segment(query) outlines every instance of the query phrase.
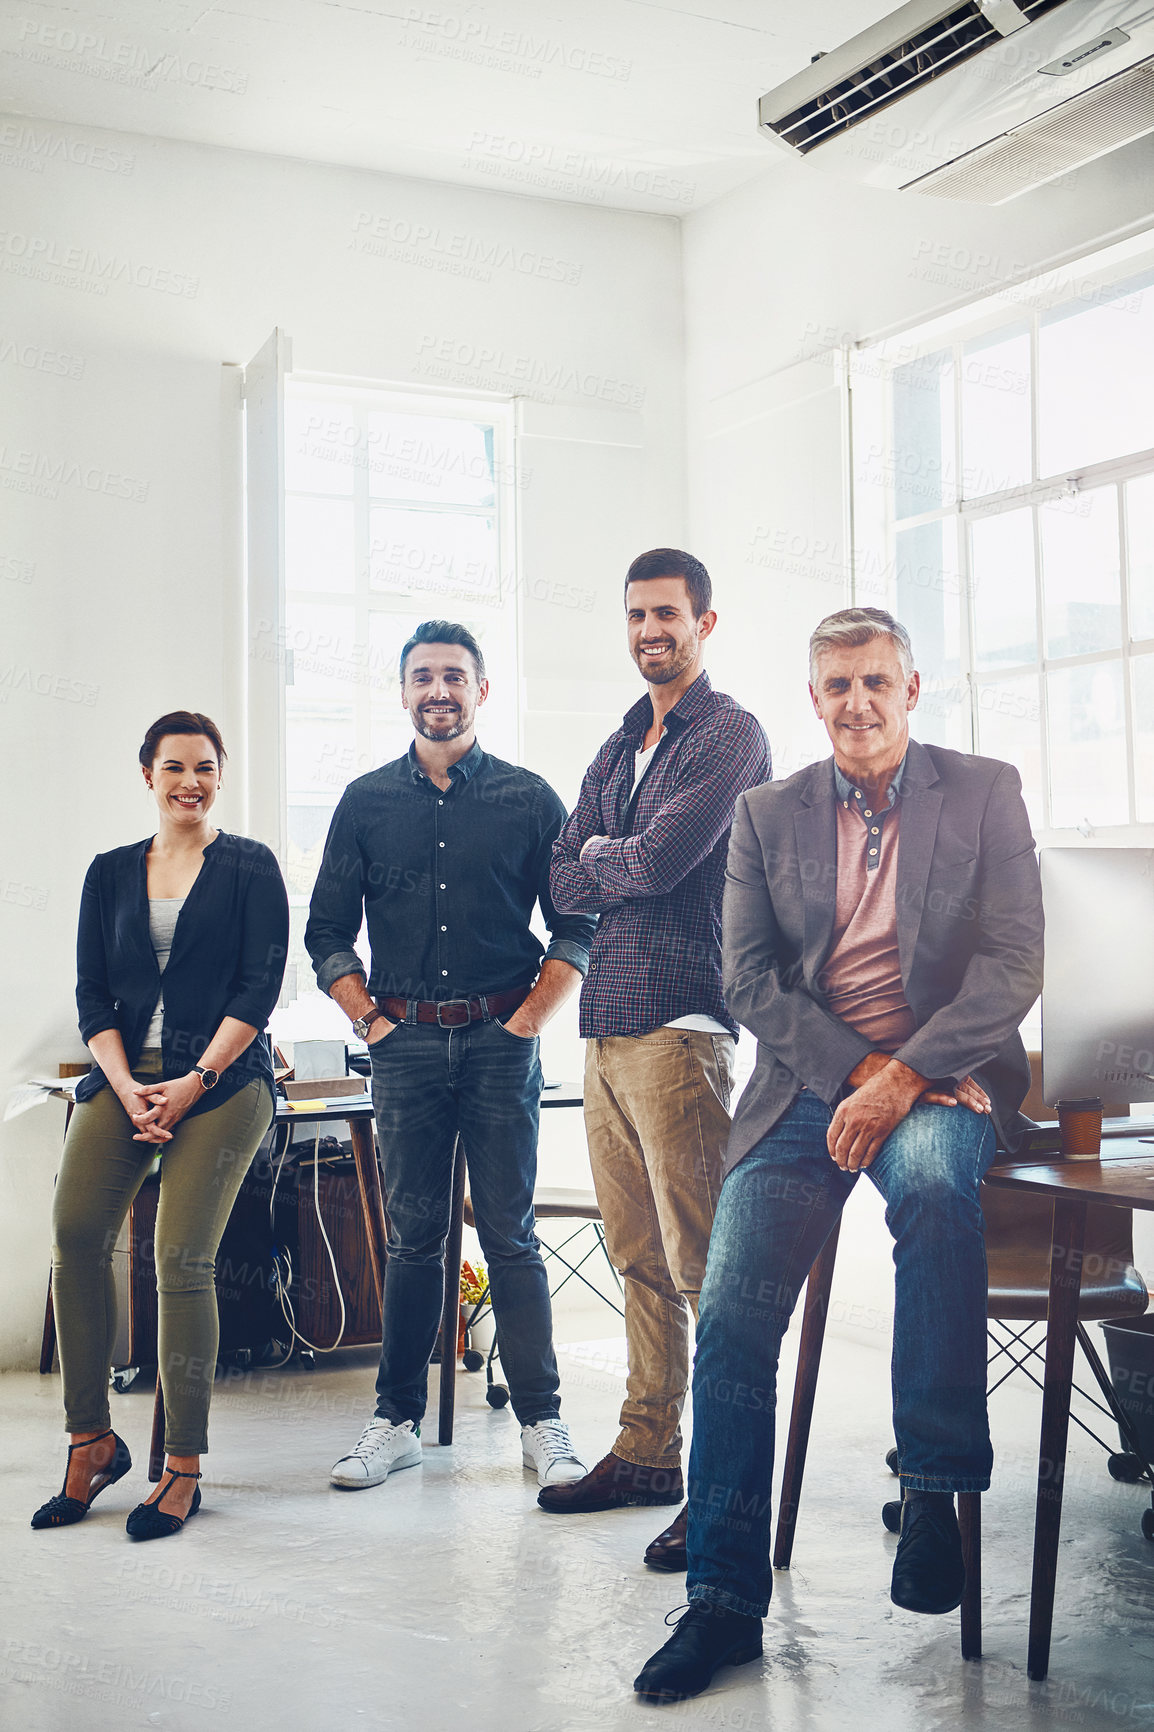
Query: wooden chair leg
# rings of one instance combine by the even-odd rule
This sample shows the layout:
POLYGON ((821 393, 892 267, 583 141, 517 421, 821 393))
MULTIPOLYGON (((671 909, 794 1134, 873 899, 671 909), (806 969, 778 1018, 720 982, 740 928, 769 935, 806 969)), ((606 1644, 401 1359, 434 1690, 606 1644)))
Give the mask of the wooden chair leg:
POLYGON ((163 1389, 158 1368, 150 1445, 148 1476, 150 1482, 157 1483, 161 1479, 164 1467, 165 1409, 163 1389))
POLYGON ((444 1292, 441 1327, 441 1351, 438 1443, 442 1445, 451 1445, 453 1435, 457 1339, 460 1307, 460 1271, 466 1168, 463 1146, 458 1137, 454 1146, 449 1228, 446 1238, 444 1292))
POLYGON ((981 1494, 974 1492, 958 1494, 958 1516, 966 1578, 966 1583, 961 1606, 961 1651, 963 1659, 980 1659, 982 1654, 981 1561, 981 1494))
POLYGON ((48 1375, 52 1370, 56 1345, 56 1335, 52 1281, 50 1272, 47 1292, 39 1367, 40 1375, 48 1375))
POLYGON ((354 1117, 347 1122, 356 1172, 371 1273, 378 1305, 383 1305, 383 1286, 384 1270, 387 1259, 387 1234, 383 1194, 376 1154, 372 1122, 354 1117))
POLYGON ((840 1223, 836 1222, 808 1274, 791 1419, 784 1465, 772 1566, 779 1570, 789 1568, 808 1443, 817 1381, 835 1263, 840 1223))

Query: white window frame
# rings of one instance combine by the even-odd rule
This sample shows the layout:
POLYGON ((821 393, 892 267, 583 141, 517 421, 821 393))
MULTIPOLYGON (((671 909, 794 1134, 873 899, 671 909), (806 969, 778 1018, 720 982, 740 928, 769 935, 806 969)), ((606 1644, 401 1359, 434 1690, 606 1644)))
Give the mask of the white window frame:
MULTIPOLYGON (((291 372, 284 377, 285 403, 310 399, 343 406, 361 426, 370 411, 485 423, 494 428, 495 507, 444 506, 433 502, 371 494, 369 472, 364 465, 352 464, 356 583, 351 595, 339 596, 330 591, 293 591, 294 599, 310 600, 314 605, 354 606, 354 642, 368 645, 372 612, 412 616, 412 622, 469 611, 468 601, 431 587, 416 590, 413 608, 375 605, 368 575, 370 562, 369 521, 372 507, 393 504, 406 510, 496 515, 500 607, 510 609, 509 664, 500 670, 503 695, 511 713, 511 734, 501 745, 515 761, 521 761, 523 728, 522 587, 517 578, 519 517, 518 456, 514 399, 507 397, 407 389, 402 385, 309 372, 291 372)), ((283 845, 282 865, 287 869, 289 788, 287 761, 288 712, 286 695, 292 672, 292 646, 286 641, 280 656, 279 700, 277 704, 280 822, 283 845)), ((358 740, 371 738, 372 688, 368 681, 353 684, 354 730, 358 740)), ((297 980, 295 994, 282 1002, 290 1017, 281 1030, 292 1026, 294 1005, 313 998, 306 981, 297 980)), ((290 588, 282 564, 279 592, 273 617, 283 622, 290 588)), ((310 496, 301 489, 289 489, 285 475, 281 499, 310 496)), ((290 888, 290 907, 299 911, 308 899, 290 888)), ((325 1012, 314 1004, 305 1012, 311 1023, 325 1012)), ((364 765, 351 769, 348 780, 363 772, 364 765)))
POLYGON ((1128 480, 1154 473, 1154 447, 1057 475, 1038 476, 1038 344, 1043 315, 1050 308, 1154 268, 1154 237, 1149 232, 1051 270, 1042 276, 954 310, 920 327, 842 351, 849 398, 851 597, 858 604, 892 604, 896 588, 894 534, 952 520, 958 586, 961 677, 967 687, 968 750, 980 739, 979 716, 982 688, 1031 673, 1038 679, 1042 818, 1036 829, 1039 845, 1070 844, 1080 836, 1120 844, 1154 843, 1154 824, 1137 822, 1135 739, 1131 664, 1135 657, 1154 652, 1154 638, 1131 642, 1129 632, 1130 583, 1123 489, 1128 480), (1035 542, 1038 535, 1037 506, 1108 485, 1116 488, 1121 573, 1121 644, 1116 648, 1056 658, 1044 654, 1041 552, 1035 544, 1037 650, 1034 662, 979 670, 976 666, 969 528, 973 522, 1024 507, 1034 508, 1035 542), (952 501, 898 520, 893 511, 893 488, 885 488, 883 508, 870 510, 862 483, 861 452, 888 447, 892 422, 891 380, 896 369, 935 353, 952 350, 955 380, 960 379, 964 348, 975 339, 1027 324, 1030 331, 1031 470, 1036 480, 969 499, 962 493, 965 477, 955 459, 961 451, 961 391, 955 391, 953 434, 957 495, 952 501), (1122 660, 1129 819, 1123 824, 1077 829, 1053 825, 1051 812, 1047 673, 1122 660))

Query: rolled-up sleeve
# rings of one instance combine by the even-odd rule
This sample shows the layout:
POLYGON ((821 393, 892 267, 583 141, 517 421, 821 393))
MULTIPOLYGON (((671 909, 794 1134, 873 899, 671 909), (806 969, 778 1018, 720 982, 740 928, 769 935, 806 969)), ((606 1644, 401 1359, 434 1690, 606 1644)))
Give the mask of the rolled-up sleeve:
POLYGON ((100 862, 97 858, 89 867, 82 890, 77 939, 77 976, 76 997, 80 1035, 85 1042, 103 1030, 119 1028, 115 998, 109 987, 101 903, 100 862))
POLYGON ((334 981, 351 974, 365 974, 364 964, 354 946, 361 927, 364 907, 365 865, 357 839, 352 803, 347 792, 338 804, 328 831, 323 858, 311 899, 304 939, 320 989, 328 994, 334 981))
POLYGON ((550 936, 550 942, 545 953, 545 960, 554 959, 564 961, 578 970, 583 977, 587 973, 593 936, 597 924, 595 916, 584 912, 558 910, 552 898, 550 881, 555 845, 565 823, 565 810, 558 797, 553 795, 544 808, 542 834, 537 857, 537 892, 540 909, 550 936))
POLYGON ((271 852, 263 848, 242 866, 248 878, 242 900, 242 929, 237 971, 224 1014, 263 1031, 279 998, 288 951, 289 917, 287 894, 278 863, 271 852))

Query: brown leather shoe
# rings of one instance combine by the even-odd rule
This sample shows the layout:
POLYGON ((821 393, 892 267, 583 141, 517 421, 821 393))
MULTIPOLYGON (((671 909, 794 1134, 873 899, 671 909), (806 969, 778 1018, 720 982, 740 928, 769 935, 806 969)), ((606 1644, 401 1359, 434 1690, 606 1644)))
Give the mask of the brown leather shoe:
POLYGON ((688 1507, 686 1503, 671 1525, 650 1543, 643 1556, 643 1562, 649 1567, 666 1572, 678 1572, 687 1570, 687 1527, 688 1507))
POLYGON ((640 1466, 610 1453, 603 1458, 580 1480, 545 1487, 538 1493, 538 1503, 543 1509, 555 1513, 588 1513, 623 1507, 675 1504, 681 1502, 685 1495, 681 1470, 640 1466))

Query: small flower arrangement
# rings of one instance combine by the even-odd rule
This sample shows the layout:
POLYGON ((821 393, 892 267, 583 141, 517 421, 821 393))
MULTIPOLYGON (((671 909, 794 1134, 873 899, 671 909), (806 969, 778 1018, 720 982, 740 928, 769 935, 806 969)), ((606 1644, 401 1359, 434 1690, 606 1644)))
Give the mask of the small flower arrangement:
POLYGON ((479 1305, 488 1298, 489 1286, 487 1273, 483 1264, 479 1262, 475 1267, 464 1260, 461 1267, 460 1286, 460 1294, 462 1302, 471 1306, 479 1305))

